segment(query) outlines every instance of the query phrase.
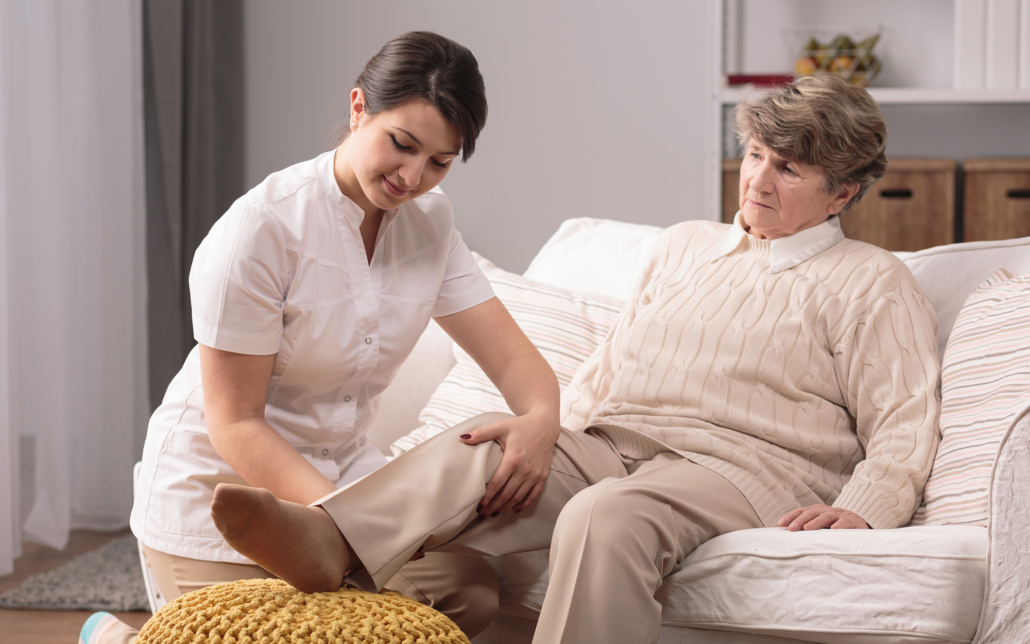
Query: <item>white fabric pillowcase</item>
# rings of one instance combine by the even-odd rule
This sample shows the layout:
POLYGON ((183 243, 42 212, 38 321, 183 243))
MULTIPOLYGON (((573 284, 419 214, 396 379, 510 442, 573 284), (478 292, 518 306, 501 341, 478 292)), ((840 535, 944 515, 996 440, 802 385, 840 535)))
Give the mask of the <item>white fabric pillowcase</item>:
POLYGON ((938 340, 938 355, 943 359, 948 339, 959 312, 970 294, 999 266, 1003 266, 1017 276, 1030 272, 1030 237, 1024 238, 982 242, 969 242, 936 247, 912 253, 895 253, 909 267, 920 286, 933 305, 939 325, 938 340))
POLYGON ((630 296, 652 252, 653 247, 663 228, 654 226, 585 217, 566 219, 533 259, 524 274, 527 278, 563 288, 600 294, 625 300, 630 296))
MULTIPOLYGON (((554 371, 563 390, 575 371, 604 338, 624 305, 623 300, 592 293, 576 292, 535 281, 500 269, 484 258, 474 253, 496 294, 554 371)), ((431 437, 475 415, 495 411, 510 412, 501 394, 471 358, 455 344, 454 352, 457 363, 436 390, 420 414, 421 426, 393 443, 391 449, 394 455, 399 455, 431 437)))
POLYGON ((1030 290, 1030 275, 1015 277, 1001 268, 970 295, 958 315, 946 348, 942 372, 941 443, 925 488, 923 504, 912 519, 912 525, 960 524, 986 526, 988 517, 988 493, 991 474, 1000 442, 1010 425, 1030 401, 1030 290))

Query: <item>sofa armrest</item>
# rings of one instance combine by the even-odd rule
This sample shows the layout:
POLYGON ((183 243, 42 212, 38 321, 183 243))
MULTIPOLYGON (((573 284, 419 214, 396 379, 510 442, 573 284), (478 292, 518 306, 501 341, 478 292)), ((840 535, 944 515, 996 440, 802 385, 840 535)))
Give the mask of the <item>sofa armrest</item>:
POLYGON ((1030 550, 1026 546, 1030 532, 1030 505, 1025 501, 1030 492, 1030 406, 1019 413, 1002 440, 991 479, 989 494, 988 546, 985 596, 977 633, 973 640, 974 644, 988 644, 1024 641, 1030 630, 1030 612, 1026 603, 1030 593, 1030 550))

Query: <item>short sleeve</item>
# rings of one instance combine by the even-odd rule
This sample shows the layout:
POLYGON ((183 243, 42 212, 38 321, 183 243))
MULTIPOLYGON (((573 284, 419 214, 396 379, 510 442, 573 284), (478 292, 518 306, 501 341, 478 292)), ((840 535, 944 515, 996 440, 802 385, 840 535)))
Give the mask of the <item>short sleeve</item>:
POLYGON ((285 240, 280 222, 272 215, 260 209, 248 208, 238 201, 213 227, 196 251, 189 278, 194 336, 199 343, 221 350, 252 355, 269 355, 279 352, 283 328, 283 304, 290 280, 285 240))
POLYGON ((452 228, 450 249, 444 276, 431 317, 441 317, 451 315, 473 307, 494 297, 494 292, 488 280, 480 268, 474 256, 464 242, 459 232, 452 228))

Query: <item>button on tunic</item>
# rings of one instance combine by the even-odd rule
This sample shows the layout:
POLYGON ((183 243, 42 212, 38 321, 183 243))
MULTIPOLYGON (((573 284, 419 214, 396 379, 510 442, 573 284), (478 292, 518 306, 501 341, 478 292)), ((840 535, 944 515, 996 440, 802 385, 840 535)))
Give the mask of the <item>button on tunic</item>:
MULTIPOLYGON (((364 437, 378 413, 378 397, 395 375, 431 318, 464 311, 493 297, 493 291, 455 228, 448 198, 435 190, 385 213, 370 265, 359 231, 364 212, 340 192, 333 173, 334 151, 274 174, 238 200, 216 224, 197 250, 190 276, 194 331, 199 343, 226 351, 255 355, 276 354, 266 396, 265 420, 320 472, 340 487, 381 466, 385 459, 364 437)), ((147 546, 169 554, 205 560, 250 563, 225 543, 208 515, 212 488, 219 482, 245 483, 211 446, 205 423, 198 348, 193 349, 150 422, 131 520, 133 532, 147 546)))

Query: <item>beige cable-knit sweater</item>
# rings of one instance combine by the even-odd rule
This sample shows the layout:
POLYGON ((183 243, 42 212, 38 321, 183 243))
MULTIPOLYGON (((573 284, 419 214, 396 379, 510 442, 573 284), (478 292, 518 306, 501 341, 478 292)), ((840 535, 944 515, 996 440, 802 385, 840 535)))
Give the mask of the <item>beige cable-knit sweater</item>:
POLYGON ((847 238, 784 271, 770 272, 770 243, 744 235, 735 251, 713 260, 713 251, 727 233, 727 224, 685 222, 664 231, 634 294, 602 344, 582 366, 562 396, 562 425, 568 428, 597 427, 626 457, 649 458, 668 447, 728 478, 742 491, 767 526, 793 508, 824 502, 856 512, 876 529, 904 525, 917 507, 938 444, 939 378, 935 313, 906 266, 889 252, 847 238))

